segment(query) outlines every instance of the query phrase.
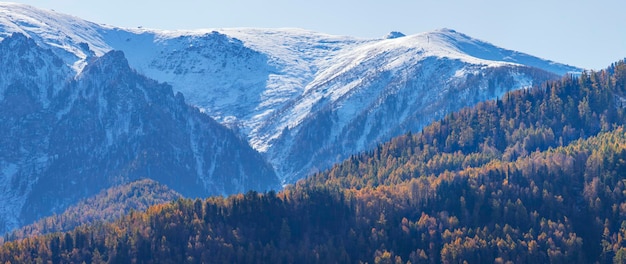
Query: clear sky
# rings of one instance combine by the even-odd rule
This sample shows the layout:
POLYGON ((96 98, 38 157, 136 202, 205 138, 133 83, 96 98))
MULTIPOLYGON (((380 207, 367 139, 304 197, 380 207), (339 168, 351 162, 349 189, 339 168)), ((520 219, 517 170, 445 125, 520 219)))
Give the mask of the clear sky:
POLYGON ((307 0, 241 0, 219 1, 181 0, 172 1, 124 0, 93 1, 77 0, 12 0, 77 16, 94 22, 123 27, 138 27, 165 29, 186 29, 240 27, 297 27, 332 34, 371 38, 384 36, 391 31, 399 31, 409 35, 441 28, 450 28, 501 47, 519 51, 559 62, 590 69, 601 69, 618 60, 626 58, 626 0, 472 0, 423 0, 419 1, 401 0, 307 0))

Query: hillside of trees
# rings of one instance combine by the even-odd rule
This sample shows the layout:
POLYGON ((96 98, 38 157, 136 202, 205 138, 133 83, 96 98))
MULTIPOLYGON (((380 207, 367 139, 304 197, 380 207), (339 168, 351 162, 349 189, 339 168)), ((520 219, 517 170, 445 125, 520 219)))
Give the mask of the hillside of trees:
POLYGON ((455 113, 415 134, 408 133, 370 151, 353 157, 327 171, 312 176, 280 192, 259 193, 250 192, 225 198, 215 197, 202 200, 180 199, 171 203, 152 206, 144 212, 133 212, 114 222, 80 226, 68 232, 34 236, 4 244, 0 249, 0 261, 6 263, 232 263, 485 263, 626 263, 626 72, 626 63, 621 61, 599 72, 587 72, 578 77, 570 77, 535 88, 507 94, 504 98, 455 113))
POLYGON ((84 200, 70 207, 61 214, 44 218, 36 222, 18 229, 0 238, 0 243, 33 236, 58 232, 70 231, 78 226, 98 222, 110 222, 127 214, 131 211, 145 211, 149 206, 158 204, 167 203, 183 197, 180 194, 159 183, 149 179, 141 179, 130 183, 113 187, 102 191, 93 197, 84 200))

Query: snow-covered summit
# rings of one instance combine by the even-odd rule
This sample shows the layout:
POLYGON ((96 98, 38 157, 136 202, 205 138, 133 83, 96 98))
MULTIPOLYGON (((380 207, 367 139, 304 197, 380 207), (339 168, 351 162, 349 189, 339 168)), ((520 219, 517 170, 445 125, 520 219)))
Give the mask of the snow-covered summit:
POLYGON ((543 59, 519 52, 505 49, 496 46, 488 42, 476 39, 464 34, 448 28, 444 28, 423 34, 430 38, 434 39, 440 43, 463 54, 473 57, 493 61, 498 61, 519 64, 538 68, 561 75, 563 75, 571 71, 581 71, 578 68, 543 59))
POLYGON ((53 48, 57 51, 58 55, 68 62, 74 61, 76 64, 72 65, 77 71, 81 69, 84 61, 90 54, 85 48, 85 44, 89 44, 89 49, 99 56, 110 50, 110 47, 101 39, 100 32, 108 27, 103 25, 99 25, 73 16, 60 13, 50 10, 40 9, 29 5, 13 3, 0 2, 0 39, 4 39, 14 33, 21 33, 35 40, 40 44, 45 43, 48 47, 53 48))

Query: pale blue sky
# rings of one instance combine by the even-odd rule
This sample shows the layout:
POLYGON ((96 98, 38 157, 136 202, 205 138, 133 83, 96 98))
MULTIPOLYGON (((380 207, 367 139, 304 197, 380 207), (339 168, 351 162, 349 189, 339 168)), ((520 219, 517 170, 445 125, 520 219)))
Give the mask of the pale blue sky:
POLYGON ((367 0, 310 0, 306 1, 268 0, 245 0, 217 1, 184 0, 170 1, 126 0, 91 1, 79 0, 13 0, 18 2, 70 14, 95 22, 124 27, 143 27, 165 29, 187 29, 233 27, 297 27, 332 34, 370 38, 383 36, 390 31, 400 31, 409 35, 446 27, 492 43, 501 47, 584 68, 601 69, 618 60, 626 57, 626 0, 575 0, 571 1, 557 0, 477 0, 465 1, 443 0, 424 0, 420 1, 394 0, 375 1, 367 0))

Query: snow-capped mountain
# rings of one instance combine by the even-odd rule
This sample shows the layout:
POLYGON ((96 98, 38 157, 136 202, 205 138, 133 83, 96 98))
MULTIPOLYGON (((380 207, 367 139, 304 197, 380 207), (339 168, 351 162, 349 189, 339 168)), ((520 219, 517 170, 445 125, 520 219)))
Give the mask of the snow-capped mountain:
POLYGON ((80 199, 93 195, 105 188, 143 178, 153 179, 189 197, 239 193, 253 189, 261 191, 279 188, 279 181, 270 164, 244 140, 197 109, 188 105, 181 93, 174 94, 170 86, 147 78, 132 70, 121 51, 111 51, 100 57, 90 57, 79 74, 75 76, 71 67, 53 52, 37 45, 34 41, 18 32, 0 42, 0 131, 4 132, 0 140, 0 200, 4 202, 0 207, 0 233, 50 214, 59 212, 80 199))
POLYGON ((290 182, 360 151, 368 149, 381 141, 410 130, 417 131, 424 125, 450 112, 477 102, 498 97, 508 90, 522 88, 581 69, 541 59, 525 54, 500 48, 449 29, 408 36, 396 31, 381 39, 365 39, 330 35, 299 29, 257 29, 253 28, 168 31, 138 28, 128 29, 88 22, 79 18, 18 4, 0 4, 0 37, 18 31, 32 38, 39 44, 51 48, 78 76, 92 56, 99 56, 111 50, 123 50, 131 67, 147 77, 170 84, 175 91, 183 93, 189 102, 220 122, 237 131, 257 150, 265 154, 285 182, 290 182))

